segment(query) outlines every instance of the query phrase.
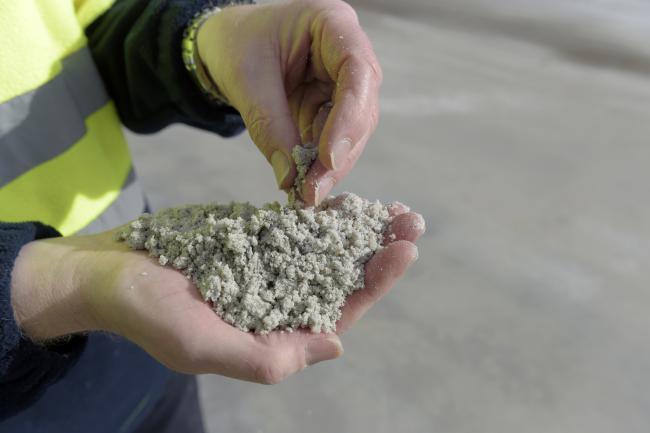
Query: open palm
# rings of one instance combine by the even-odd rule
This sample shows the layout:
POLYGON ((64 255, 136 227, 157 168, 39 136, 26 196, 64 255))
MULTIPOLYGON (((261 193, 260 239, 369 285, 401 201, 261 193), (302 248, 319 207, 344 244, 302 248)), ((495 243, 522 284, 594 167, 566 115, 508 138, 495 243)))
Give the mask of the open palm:
MULTIPOLYGON (((243 332, 220 319, 202 299, 198 291, 189 280, 176 270, 160 266, 143 252, 130 251, 125 245, 114 242, 105 233, 90 237, 85 242, 101 250, 110 244, 110 254, 119 259, 111 270, 117 277, 101 279, 104 283, 92 287, 87 295, 93 309, 97 313, 99 328, 117 333, 133 341, 171 369, 188 373, 214 373, 261 383, 275 383, 315 362, 338 357, 342 352, 340 340, 336 334, 315 334, 303 329, 293 333, 274 331, 264 336, 243 332)), ((347 299, 342 316, 337 325, 337 334, 345 332, 383 295, 387 292, 417 257, 417 248, 413 243, 424 231, 423 218, 400 205, 391 207, 395 217, 388 230, 385 246, 366 265, 365 287, 355 292, 347 299)))

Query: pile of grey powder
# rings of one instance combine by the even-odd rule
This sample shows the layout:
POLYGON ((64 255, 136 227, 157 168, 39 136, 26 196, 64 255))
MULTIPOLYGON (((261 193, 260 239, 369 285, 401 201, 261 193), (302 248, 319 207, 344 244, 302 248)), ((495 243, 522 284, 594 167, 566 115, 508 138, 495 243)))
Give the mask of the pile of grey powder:
MULTIPOLYGON (((192 205, 162 210, 154 214, 144 214, 118 232, 117 239, 125 242, 133 249, 146 250, 163 265, 169 265, 182 272, 192 281, 222 319, 242 330, 263 334, 277 329, 290 331, 307 327, 313 332, 334 332, 347 296, 364 286, 364 265, 381 246, 386 228, 391 220, 386 206, 376 202, 372 203, 349 192, 336 198, 330 197, 317 207, 303 208, 294 204, 283 206, 276 202, 258 208, 248 203, 192 205)), ((301 172, 301 165, 311 164, 316 154, 305 151, 302 164, 298 164, 298 175, 304 177, 306 170, 301 172)))

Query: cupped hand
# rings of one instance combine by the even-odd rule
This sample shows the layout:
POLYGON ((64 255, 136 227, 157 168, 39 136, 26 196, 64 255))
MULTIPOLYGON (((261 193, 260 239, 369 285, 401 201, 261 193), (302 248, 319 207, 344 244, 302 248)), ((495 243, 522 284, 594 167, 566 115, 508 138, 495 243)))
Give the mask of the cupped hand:
POLYGON ((113 332, 131 340, 168 367, 184 373, 212 373, 262 383, 276 383, 309 365, 341 356, 342 348, 338 335, 350 328, 396 281, 417 258, 417 249, 414 243, 424 231, 423 218, 402 206, 392 206, 392 212, 395 217, 388 230, 385 245, 366 265, 365 287, 353 293, 346 301, 336 334, 315 334, 303 329, 293 333, 274 331, 264 336, 243 332, 221 320, 202 299, 196 287, 177 270, 161 266, 144 252, 130 250, 125 244, 114 241, 114 231, 91 236, 59 238, 32 242, 23 248, 15 266, 12 281, 12 301, 18 322, 25 334, 36 340, 43 340, 75 332, 98 330, 113 332))
POLYGON ((333 186, 352 169, 378 122, 378 94, 382 73, 377 59, 352 7, 340 0, 295 0, 280 3, 229 7, 214 15, 201 26, 197 37, 199 54, 214 81, 228 101, 241 113, 252 139, 272 166, 279 186, 285 190, 291 187, 296 171, 290 151, 300 143, 318 143, 319 158, 309 172, 302 191, 306 204, 314 204, 326 197, 333 186))

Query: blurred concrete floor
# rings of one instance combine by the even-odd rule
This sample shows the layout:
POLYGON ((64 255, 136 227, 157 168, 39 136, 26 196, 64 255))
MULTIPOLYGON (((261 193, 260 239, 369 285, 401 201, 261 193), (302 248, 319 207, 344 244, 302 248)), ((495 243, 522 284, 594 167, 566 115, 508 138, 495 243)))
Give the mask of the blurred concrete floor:
MULTIPOLYGON (((645 1, 420 0, 358 0, 359 13, 381 59, 386 78, 382 96, 382 121, 355 171, 338 187, 367 197, 403 201, 425 216, 429 230, 420 243, 420 260, 395 289, 344 337, 346 352, 340 360, 315 366, 277 386, 265 387, 214 376, 201 377, 201 394, 210 432, 256 433, 327 432, 648 432, 650 424, 650 50, 650 6, 645 1)), ((155 208, 189 202, 247 200, 257 203, 284 198, 275 188, 270 169, 246 136, 228 141, 183 127, 173 127, 155 136, 130 138, 139 172, 155 208)))

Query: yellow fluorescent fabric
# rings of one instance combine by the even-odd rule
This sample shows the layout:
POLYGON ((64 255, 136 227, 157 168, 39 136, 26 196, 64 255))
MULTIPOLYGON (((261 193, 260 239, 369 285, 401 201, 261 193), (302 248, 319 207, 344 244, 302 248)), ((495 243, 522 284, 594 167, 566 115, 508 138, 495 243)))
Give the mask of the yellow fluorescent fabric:
POLYGON ((118 197, 121 187, 129 173, 131 164, 129 151, 117 119, 117 114, 113 103, 109 103, 86 119, 86 125, 89 132, 70 149, 24 174, 0 189, 0 221, 13 222, 32 220, 40 221, 56 228, 65 236, 75 233, 101 214, 118 197))
POLYGON ((84 28, 86 27, 107 10, 108 10, 115 0, 74 0, 74 5, 79 23, 84 28))
POLYGON ((85 45, 85 39, 82 28, 77 20, 72 0, 0 0, 0 103, 34 89, 58 74, 61 68, 59 60, 85 45))
MULTIPOLYGON (((121 125, 113 104, 109 103, 85 118, 86 132, 76 143, 71 142, 68 149, 24 173, 0 188, 0 221, 40 221, 54 227, 64 235, 69 235, 85 227, 111 205, 117 197, 131 169, 130 155, 121 130, 121 125)), ((0 0, 0 104, 40 87, 62 72, 61 60, 85 46, 87 42, 83 29, 108 9, 115 0, 0 0)), ((44 147, 53 146, 45 133, 41 140, 44 147)), ((3 156, 0 147, 0 158, 11 158, 11 152, 3 156)), ((96 76, 97 86, 103 86, 101 78, 96 76)), ((60 108, 52 103, 51 111, 60 108)))

